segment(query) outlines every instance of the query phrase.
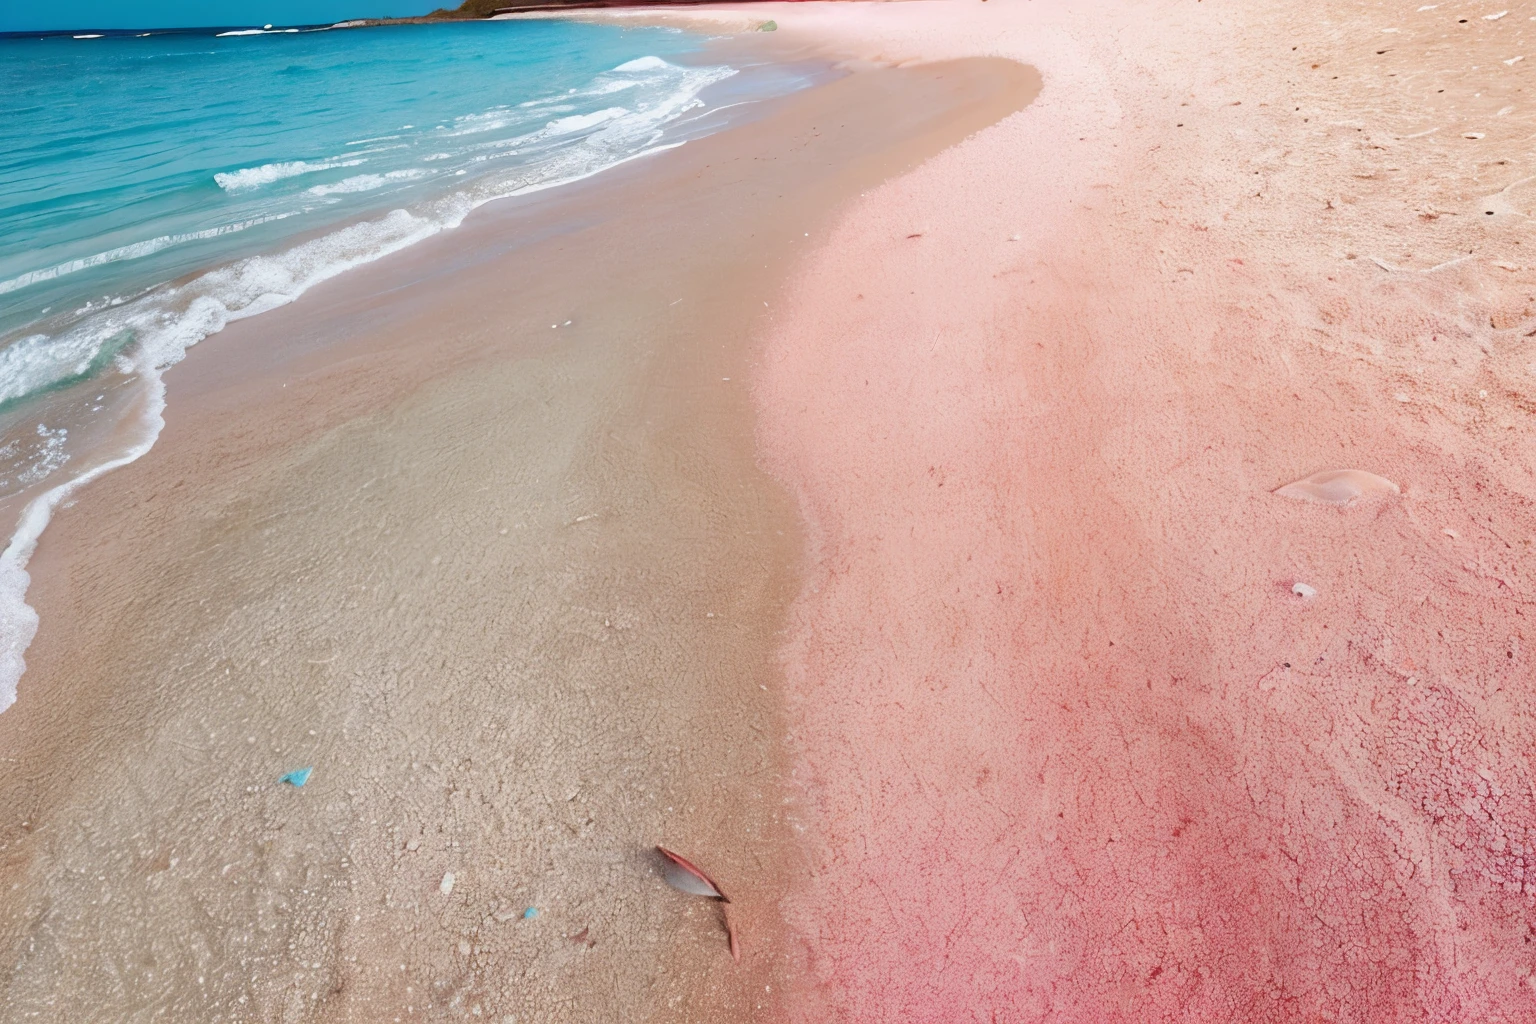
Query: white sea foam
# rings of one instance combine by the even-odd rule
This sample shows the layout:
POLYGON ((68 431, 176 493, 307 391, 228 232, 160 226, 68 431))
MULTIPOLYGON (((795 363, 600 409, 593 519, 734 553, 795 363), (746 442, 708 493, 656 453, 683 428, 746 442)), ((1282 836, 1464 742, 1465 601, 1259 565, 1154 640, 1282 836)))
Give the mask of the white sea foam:
POLYGON ((73 338, 34 334, 22 338, 0 351, 0 403, 16 400, 83 373, 90 367, 105 341, 94 337, 73 338))
POLYGON ((455 118, 451 130, 445 126, 438 126, 438 130, 446 137, 451 137, 495 131, 516 123, 519 119, 517 115, 504 108, 494 108, 489 111, 455 118))
POLYGON ((588 95, 605 95, 636 88, 640 83, 634 80, 620 80, 607 82, 587 92, 588 95))
POLYGON ((627 72, 661 70, 665 70, 675 67, 658 56, 644 56, 619 65, 614 70, 618 72, 627 72))
POLYGON ((403 169, 380 174, 367 174, 350 177, 337 182, 314 186, 306 190, 306 194, 320 197, 338 194, 346 194, 370 191, 395 182, 418 179, 430 173, 423 169, 403 169))
POLYGON ((318 162, 296 161, 274 163, 215 174, 213 179, 225 191, 235 192, 255 188, 300 175, 333 169, 357 166, 367 161, 357 159, 340 161, 324 161, 318 162))
POLYGON ((306 190, 306 195, 321 196, 355 193, 373 190, 386 184, 386 177, 381 174, 365 174, 347 178, 337 182, 314 186, 306 190))
POLYGON ((621 107, 611 107, 606 109, 586 114, 574 115, 553 120, 546 125, 546 132, 551 135, 560 135, 580 132, 631 113, 628 109, 621 107))
POLYGON ((242 231, 251 227, 292 216, 292 213, 280 213, 198 231, 166 235, 130 244, 35 271, 31 271, 0 282, 0 295, 15 290, 101 265, 145 257, 173 246, 189 242, 209 239, 242 231))
MULTIPOLYGON (((33 334, 0 349, 0 401, 25 396, 73 379, 109 357, 145 389, 137 435, 121 449, 41 494, 27 506, 7 548, 0 555, 0 711, 14 701, 16 685, 25 668, 24 654, 37 628, 37 615, 26 603, 27 562, 54 509, 76 489, 149 451, 163 426, 164 396, 163 371, 183 358, 190 347, 230 323, 290 303, 317 284, 459 225, 472 210, 495 199, 543 190, 591 177, 614 166, 684 144, 662 141, 665 127, 701 103, 698 92, 736 72, 726 67, 682 68, 651 57, 621 65, 614 73, 643 74, 655 94, 631 108, 615 107, 578 117, 556 119, 534 134, 549 142, 528 163, 471 179, 456 191, 303 241, 279 252, 248 257, 207 272, 182 284, 162 286, 134 299, 91 304, 70 327, 52 335, 33 334), (133 345, 116 352, 128 337, 133 345)), ((317 164, 293 162, 246 169, 224 177, 240 189, 347 163, 317 164)), ((360 175, 334 184, 387 182, 429 173, 416 167, 381 175, 360 175)))
POLYGON ((0 447, 0 462, 6 465, 11 475, 0 480, 0 493, 14 493, 45 479, 70 461, 71 455, 67 447, 68 429, 61 427, 51 428, 39 422, 35 432, 36 442, 25 446, 20 439, 15 439, 0 447))
POLYGON ((58 485, 34 499, 26 507, 8 545, 0 555, 0 713, 16 700, 17 683, 25 671, 24 655, 38 628, 39 620, 36 611, 24 601, 31 580, 26 567, 40 537, 56 507, 77 489, 114 469, 133 462, 151 448, 163 425, 164 393, 163 384, 158 378, 151 382, 151 394, 146 410, 144 439, 124 453, 58 485))

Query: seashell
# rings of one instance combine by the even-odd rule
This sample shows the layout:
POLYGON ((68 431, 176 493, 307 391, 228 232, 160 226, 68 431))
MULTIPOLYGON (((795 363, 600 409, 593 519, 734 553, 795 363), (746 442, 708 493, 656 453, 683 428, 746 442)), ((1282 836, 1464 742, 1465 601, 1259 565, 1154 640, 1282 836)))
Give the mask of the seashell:
POLYGON ((709 876, 685 858, 661 846, 656 846, 657 850, 668 862, 663 876, 668 884, 682 892, 717 899, 728 904, 730 900, 709 876))
POLYGON ((1326 504, 1346 505, 1359 498, 1371 495, 1399 495, 1401 489, 1390 480, 1362 470, 1346 469, 1322 471, 1279 488, 1273 493, 1293 499, 1326 504))

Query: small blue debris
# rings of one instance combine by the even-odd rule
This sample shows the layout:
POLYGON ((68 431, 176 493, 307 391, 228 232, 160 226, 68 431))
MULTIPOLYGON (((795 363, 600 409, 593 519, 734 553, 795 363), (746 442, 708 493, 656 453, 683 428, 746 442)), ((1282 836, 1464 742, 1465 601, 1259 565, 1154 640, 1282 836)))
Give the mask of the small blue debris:
POLYGON ((532 919, 536 917, 538 912, 536 908, 530 906, 523 912, 523 920, 532 919))
POLYGON ((311 766, 289 772, 283 775, 280 779, 280 783, 287 783, 299 788, 306 784, 313 769, 311 766))

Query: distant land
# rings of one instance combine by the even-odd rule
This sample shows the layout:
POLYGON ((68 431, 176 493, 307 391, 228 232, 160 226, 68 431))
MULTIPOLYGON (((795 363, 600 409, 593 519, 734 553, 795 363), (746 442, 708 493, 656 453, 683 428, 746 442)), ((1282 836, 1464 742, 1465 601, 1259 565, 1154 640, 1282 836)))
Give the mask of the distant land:
MULTIPOLYGON (((462 5, 452 9, 438 9, 420 18, 368 19, 365 23, 374 24, 420 22, 448 20, 472 20, 488 18, 498 14, 558 8, 572 9, 613 7, 693 5, 714 2, 714 0, 524 0, 520 2, 505 0, 466 0, 462 5)), ((727 2, 753 2, 753 0, 727 0, 727 2)))
POLYGON ((378 18, 346 20, 336 24, 346 27, 358 27, 432 23, 450 21, 483 20, 502 14, 530 12, 555 9, 583 9, 617 7, 682 6, 727 3, 751 3, 759 0, 524 0, 520 3, 507 0, 466 0, 461 6, 452 9, 440 8, 420 17, 378 18))

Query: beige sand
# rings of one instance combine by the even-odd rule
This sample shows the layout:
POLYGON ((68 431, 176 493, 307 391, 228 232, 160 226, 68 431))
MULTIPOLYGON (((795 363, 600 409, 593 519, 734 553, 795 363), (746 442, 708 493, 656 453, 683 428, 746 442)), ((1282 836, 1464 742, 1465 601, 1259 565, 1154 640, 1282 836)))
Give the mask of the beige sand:
POLYGON ((485 208, 464 227, 209 339, 172 373, 167 430, 150 455, 89 489, 50 526, 32 566, 41 625, 16 706, 0 717, 0 1019, 66 1021, 745 1020, 774 1015, 787 970, 777 913, 794 850, 782 812, 786 760, 775 648, 801 545, 787 500, 755 466, 747 341, 797 254, 822 235, 837 204, 1027 102, 1035 79, 1014 63, 986 62, 859 74, 780 103, 770 118, 579 186, 580 227, 563 232, 555 197, 485 208), (719 906, 666 889, 650 847, 659 841, 697 858, 729 888, 745 952, 739 965, 728 957, 719 906), (303 790, 277 784, 280 773, 314 765, 303 790))

